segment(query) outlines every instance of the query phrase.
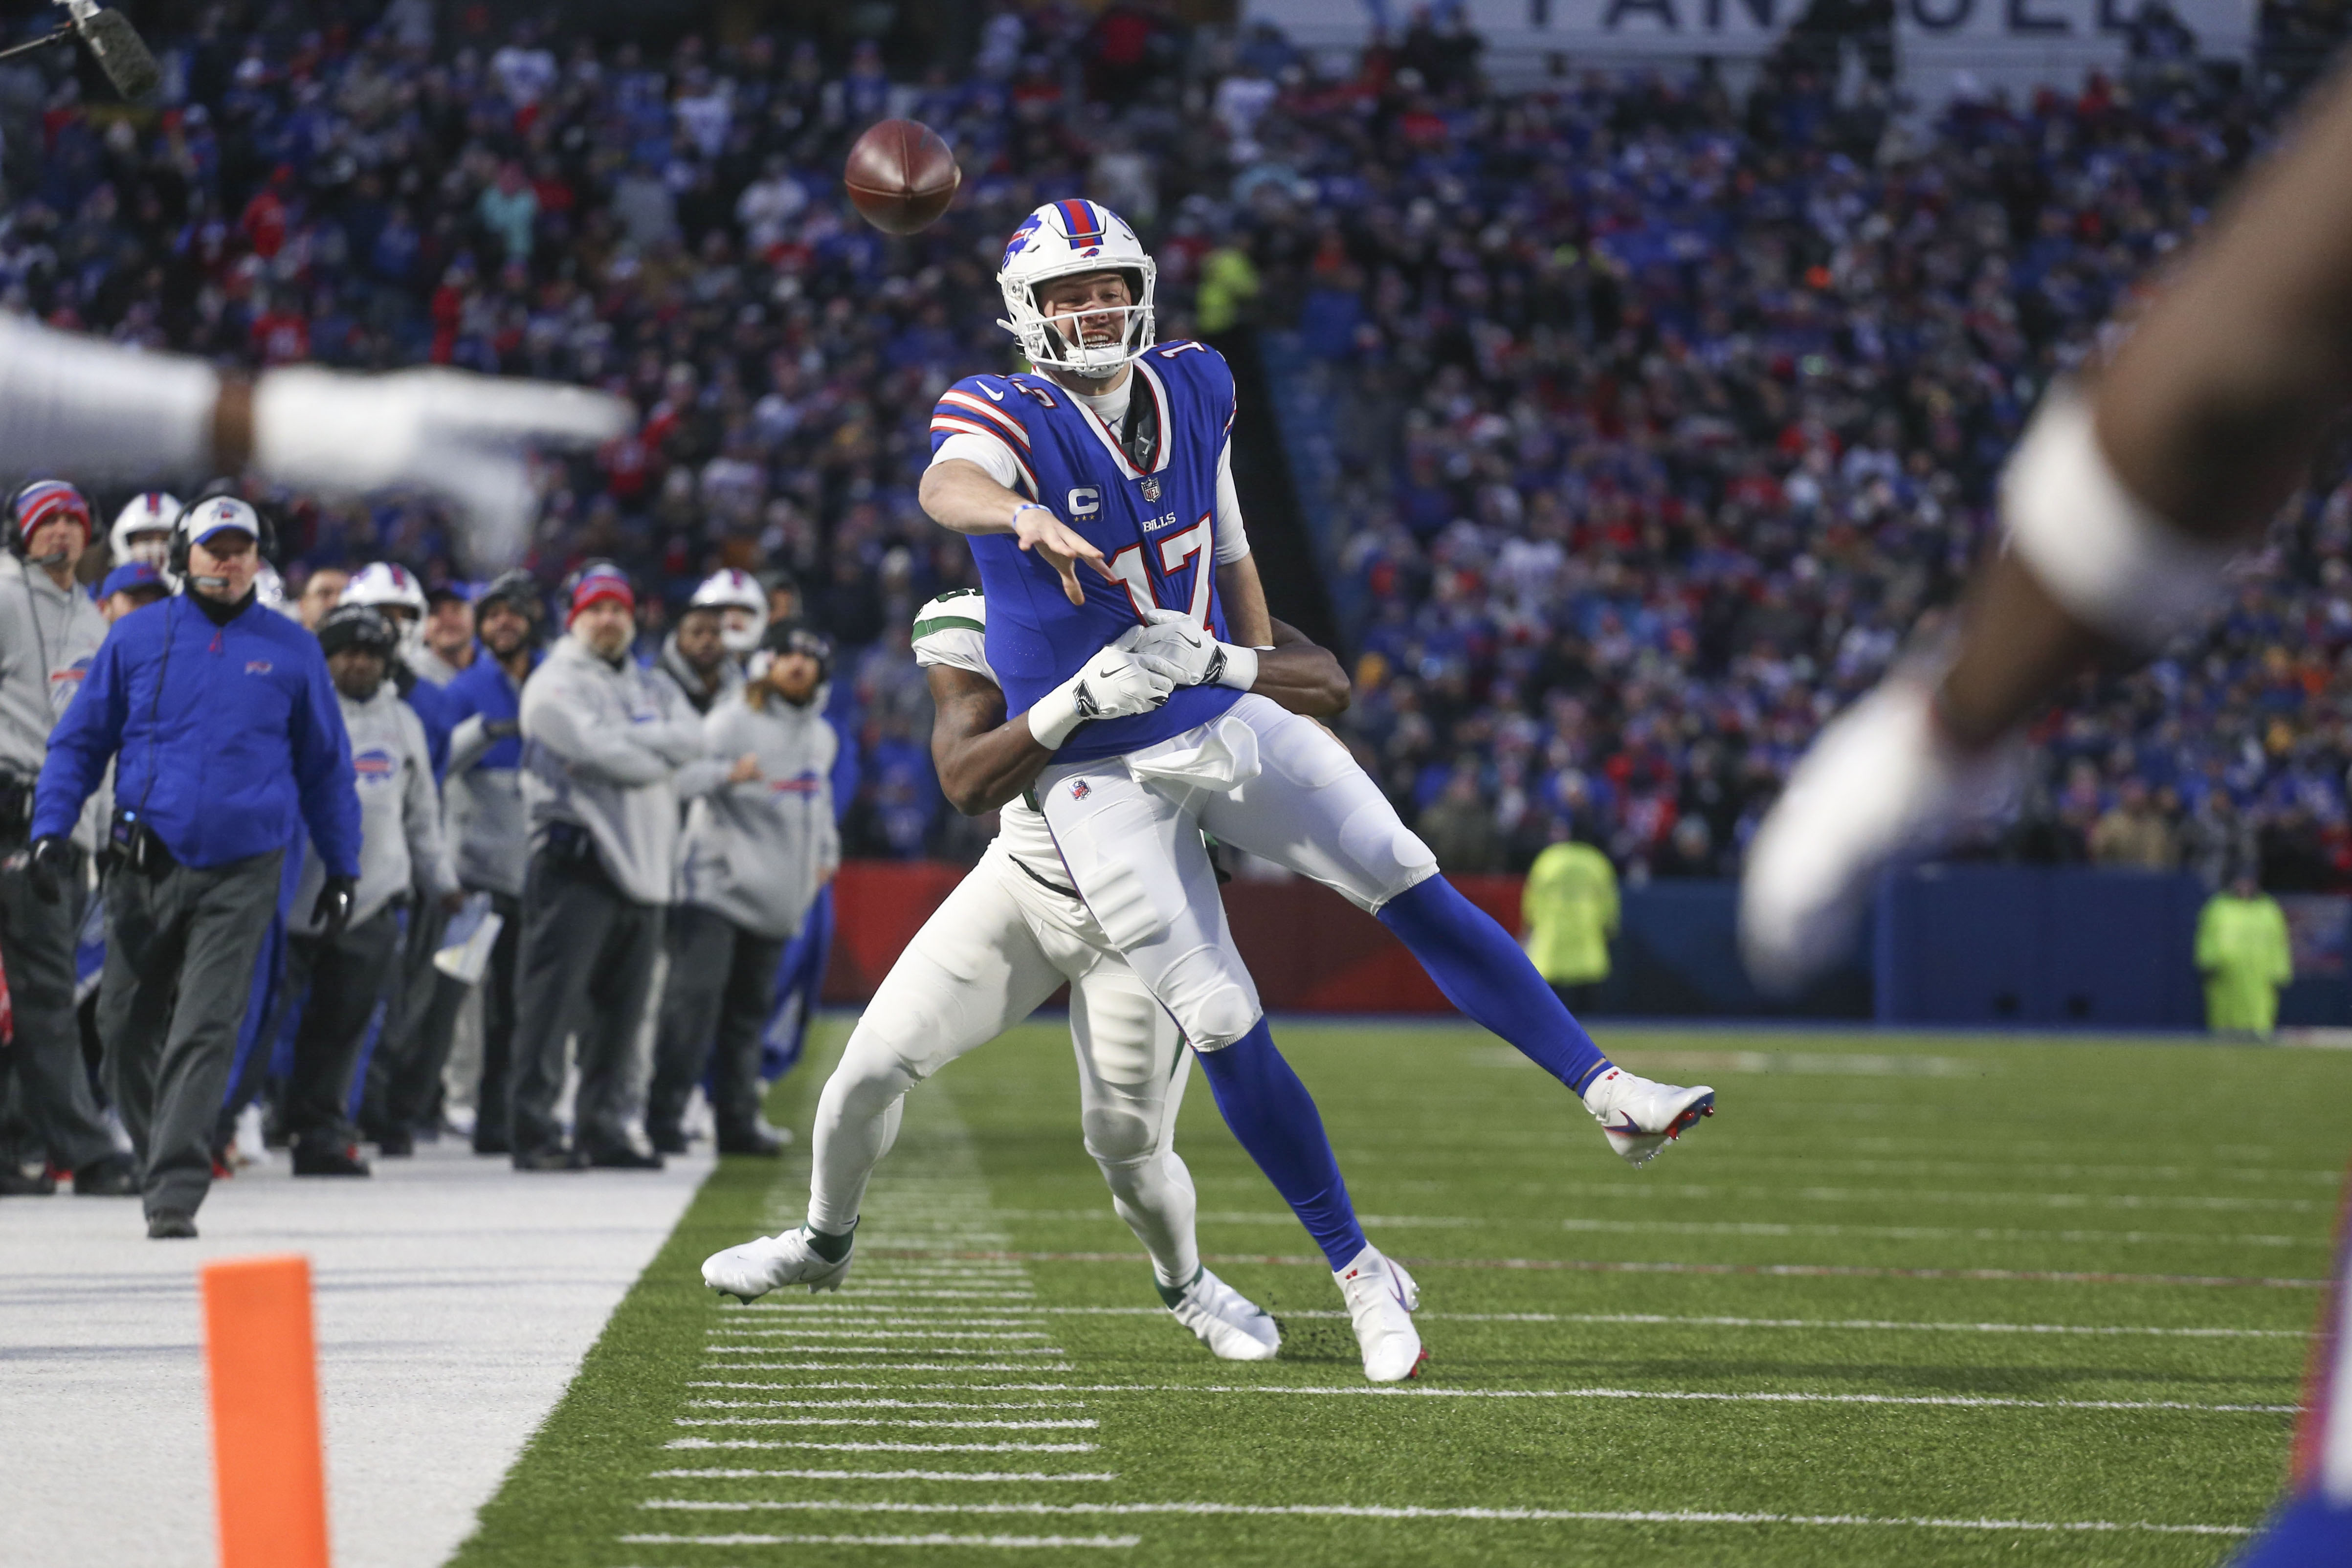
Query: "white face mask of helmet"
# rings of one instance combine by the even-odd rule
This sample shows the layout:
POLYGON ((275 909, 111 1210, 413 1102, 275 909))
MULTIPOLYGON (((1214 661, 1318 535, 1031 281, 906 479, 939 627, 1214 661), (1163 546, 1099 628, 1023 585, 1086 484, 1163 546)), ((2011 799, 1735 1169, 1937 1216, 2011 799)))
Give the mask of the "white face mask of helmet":
POLYGON ((719 612, 721 644, 732 656, 741 659, 757 649, 767 624, 767 595, 758 581, 745 571, 730 568, 714 574, 698 586, 689 602, 689 608, 712 608, 719 612))
POLYGON ((997 323, 1014 335, 1032 365, 1098 380, 1110 378, 1153 343, 1156 266, 1131 228, 1107 207, 1083 199, 1049 203, 1033 211, 1009 239, 997 279, 1008 317, 997 323), (1051 281, 1116 270, 1127 277, 1131 302, 1124 307, 1092 307, 1050 319, 1037 302, 1039 287, 1051 281))
POLYGON ((113 565, 144 562, 161 569, 167 565, 171 530, 183 505, 178 498, 163 491, 148 491, 135 497, 123 507, 110 528, 109 540, 113 565))
POLYGON ((428 608, 422 586, 414 574, 396 563, 377 562, 369 564, 352 576, 338 601, 338 604, 362 604, 377 609, 396 628, 399 657, 413 667, 425 652, 424 623, 428 608))

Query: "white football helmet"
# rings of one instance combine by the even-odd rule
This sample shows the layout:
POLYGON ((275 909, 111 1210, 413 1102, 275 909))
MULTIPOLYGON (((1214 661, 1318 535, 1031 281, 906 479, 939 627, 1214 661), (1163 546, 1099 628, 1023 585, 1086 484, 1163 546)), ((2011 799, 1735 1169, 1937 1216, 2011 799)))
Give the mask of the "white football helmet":
POLYGON ((338 604, 360 604, 375 608, 396 626, 398 636, 398 650, 403 660, 412 664, 425 652, 424 623, 428 606, 421 583, 407 569, 396 563, 381 561, 368 564, 352 577, 338 600, 338 604), (388 612, 404 610, 411 612, 404 617, 388 612))
POLYGON ((722 646, 740 659, 757 650, 768 621, 768 597, 758 580, 746 571, 728 568, 714 574, 697 588, 688 608, 715 608, 719 612, 722 646))
POLYGON ((112 564, 121 565, 141 560, 162 569, 167 564, 170 534, 183 503, 166 491, 152 490, 139 494, 125 505, 110 527, 109 537, 112 564))
POLYGON ((1048 203, 1034 210, 1008 240, 997 279, 1009 318, 997 323, 1014 335, 1032 365, 1071 372, 1092 379, 1108 379, 1153 343, 1156 265, 1132 229, 1107 207, 1082 198, 1048 203), (1127 273, 1132 302, 1122 309, 1088 310, 1086 316, 1124 316, 1120 336, 1100 344, 1073 343, 1039 308, 1035 297, 1037 286, 1049 280, 1109 270, 1127 273))

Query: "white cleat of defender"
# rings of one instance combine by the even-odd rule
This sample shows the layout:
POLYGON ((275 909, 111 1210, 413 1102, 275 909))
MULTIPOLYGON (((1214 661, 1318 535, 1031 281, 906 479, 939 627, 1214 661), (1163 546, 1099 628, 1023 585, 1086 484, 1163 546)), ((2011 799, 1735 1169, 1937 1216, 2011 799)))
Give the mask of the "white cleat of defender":
POLYGON ((1279 1328, 1269 1314, 1202 1267, 1171 1312, 1177 1322, 1196 1335, 1218 1358, 1235 1361, 1261 1361, 1275 1358, 1281 1343, 1279 1328))
POLYGON ((1613 1151, 1633 1166, 1643 1166, 1690 1127, 1714 1113, 1715 1091, 1709 1086, 1683 1087, 1654 1082, 1612 1066, 1584 1091, 1584 1103, 1600 1124, 1613 1151))
POLYGON ((1417 1287, 1407 1271, 1369 1244, 1347 1268, 1333 1274, 1347 1302, 1360 1344, 1367 1378, 1373 1383, 1393 1383, 1414 1377, 1428 1357, 1411 1314, 1419 1305, 1417 1287))
POLYGON ((705 1260, 701 1273, 708 1287, 748 1303, 771 1291, 793 1284, 805 1284, 810 1292, 838 1291, 851 1266, 854 1251, 833 1262, 823 1258, 810 1246, 808 1228, 803 1225, 773 1237, 761 1238, 716 1252, 705 1260))
POLYGON ((1740 890, 1739 942, 1747 967, 1760 987, 1782 993, 1794 992, 1848 952, 1880 873, 1906 856, 1933 851, 1961 826, 1996 817, 2011 803, 2021 778, 2021 747, 2011 741, 1978 755, 1964 754, 1942 735, 1933 716, 1931 685, 1914 672, 1897 673, 1826 727, 1799 763, 1751 842, 1740 890))

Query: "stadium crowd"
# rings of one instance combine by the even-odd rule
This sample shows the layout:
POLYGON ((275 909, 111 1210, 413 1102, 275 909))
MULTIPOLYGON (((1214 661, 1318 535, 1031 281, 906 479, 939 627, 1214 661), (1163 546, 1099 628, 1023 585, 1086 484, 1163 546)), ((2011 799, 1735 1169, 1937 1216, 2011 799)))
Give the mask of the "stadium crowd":
MULTIPOLYGON (((990 831, 943 809, 928 755, 929 700, 907 643, 915 606, 971 579, 969 555, 915 505, 931 403, 956 376, 1008 361, 992 275, 1006 231, 1038 201, 1084 192, 1133 220, 1160 257, 1160 336, 1256 334, 1268 381, 1325 422, 1340 459, 1320 546, 1358 684, 1347 733, 1451 870, 1521 869, 1563 837, 1591 840, 1633 875, 1727 875, 1779 779, 1822 720, 1900 654, 1896 629, 1945 601, 1987 536, 1998 464, 2042 387, 2072 366, 2281 122, 2294 70, 2199 68, 2158 35, 2125 79, 2025 101, 1968 92, 1925 116, 1812 38, 1735 91, 1711 73, 1559 78, 1539 91, 1492 89, 1459 20, 1417 13, 1402 35, 1343 63, 1302 54, 1270 28, 1184 28, 1150 5, 992 5, 945 54, 909 58, 903 36, 683 33, 663 49, 425 0, 336 0, 299 9, 228 0, 154 37, 166 84, 154 110, 103 102, 59 55, 0 63, 0 309, 233 364, 447 365, 608 386, 645 412, 634 435, 539 471, 545 500, 520 581, 486 598, 447 517, 421 497, 362 506, 265 493, 291 612, 315 629, 352 590, 379 614, 415 596, 421 632, 386 662, 438 746, 457 723, 427 712, 487 657, 474 641, 485 605, 528 599, 569 620, 582 581, 627 588, 636 657, 698 710, 718 695, 712 618, 687 613, 706 584, 838 650, 826 773, 846 854, 971 858, 990 831), (965 185, 948 218, 912 239, 888 240, 849 214, 835 173, 855 134, 887 113, 922 119, 955 147, 965 185)), ((2200 871, 2217 885, 2253 864, 2274 889, 2352 887, 2345 771, 2352 762, 2352 486, 2339 466, 2314 476, 2222 623, 2137 675, 2088 685, 2039 732, 2037 779, 2016 823, 1978 853, 2200 871)), ((464 875, 439 883, 422 862, 401 965, 427 1034, 447 1026, 427 976, 440 904, 495 893, 515 926, 520 884, 464 875)), ((2306 56, 2341 26, 2326 8, 2268 6, 2265 30, 2306 56)), ((93 549, 82 581, 125 563, 93 549)))
MULTIPOLYGON (((1563 831, 1591 838, 1635 874, 1727 874, 1776 781, 1818 723, 1897 653, 1895 628, 1946 599, 1986 533, 1994 473, 2025 411, 2276 129, 2289 78, 2341 22, 2326 7, 2269 6, 2279 60, 2251 75, 2160 62, 2071 98, 1958 98, 1937 118, 1902 113, 1878 82, 1833 90, 1835 50, 1790 48, 1740 98, 1711 78, 1594 78, 1506 96, 1485 86, 1468 35, 1428 17, 1339 70, 1265 29, 1186 31, 1147 6, 998 5, 973 20, 969 68, 892 72, 873 38, 684 36, 667 56, 404 0, 303 11, 218 5, 166 49, 173 105, 151 119, 111 114, 37 64, 15 68, 0 299, 60 322, 260 363, 296 356, 363 366, 428 361, 611 384, 649 411, 639 435, 550 476, 532 568, 550 585, 588 557, 613 558, 647 587, 646 653, 696 581, 722 566, 768 572, 845 651, 834 706, 850 853, 971 857, 987 833, 942 810, 923 743, 929 707, 904 638, 912 608, 970 577, 966 555, 914 506, 927 410, 957 373, 1006 360, 990 275, 1001 236, 1036 200, 1083 190, 1139 223, 1161 256, 1162 336, 1264 329, 1272 375, 1305 377, 1345 456, 1328 553, 1360 676, 1352 736, 1454 867, 1517 870, 1563 831), (853 134, 886 112, 924 119, 957 148, 966 191, 945 222, 892 243, 849 216, 835 174, 853 134)), ((2274 887, 2352 885, 2339 654, 2352 632, 2340 557, 2352 502, 2327 476, 2293 511, 2235 615, 2209 641, 2081 699, 2045 728, 2039 779, 2016 826, 1983 853, 2209 869, 2257 854, 2274 887)), ((465 559, 429 507, 323 509, 292 497, 290 573, 384 556, 446 581, 465 559)))

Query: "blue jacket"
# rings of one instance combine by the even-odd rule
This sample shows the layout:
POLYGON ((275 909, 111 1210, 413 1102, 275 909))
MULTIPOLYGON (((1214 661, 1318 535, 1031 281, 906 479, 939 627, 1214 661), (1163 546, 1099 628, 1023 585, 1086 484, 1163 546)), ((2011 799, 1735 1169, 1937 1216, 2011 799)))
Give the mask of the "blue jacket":
POLYGON ((140 810, 182 864, 208 868, 284 848, 296 833, 298 813, 331 873, 357 877, 361 842, 360 812, 348 738, 320 644, 299 623, 256 604, 217 628, 196 605, 176 596, 135 612, 114 623, 52 735, 37 788, 32 834, 69 834, 110 758, 118 758, 114 796, 119 809, 140 810))
MULTIPOLYGON (((442 690, 446 703, 446 716, 451 729, 476 715, 490 722, 518 723, 520 714, 520 688, 510 680, 498 660, 483 651, 442 690)), ((498 739, 470 761, 470 766, 498 769, 514 769, 521 765, 521 741, 512 734, 498 739)), ((540 661, 536 653, 531 660, 534 670, 540 661)))
POLYGON ((404 664, 391 674, 395 685, 401 686, 400 696, 420 720, 425 733, 428 757, 436 787, 445 781, 449 766, 451 733, 465 716, 449 695, 449 689, 415 673, 404 664))

